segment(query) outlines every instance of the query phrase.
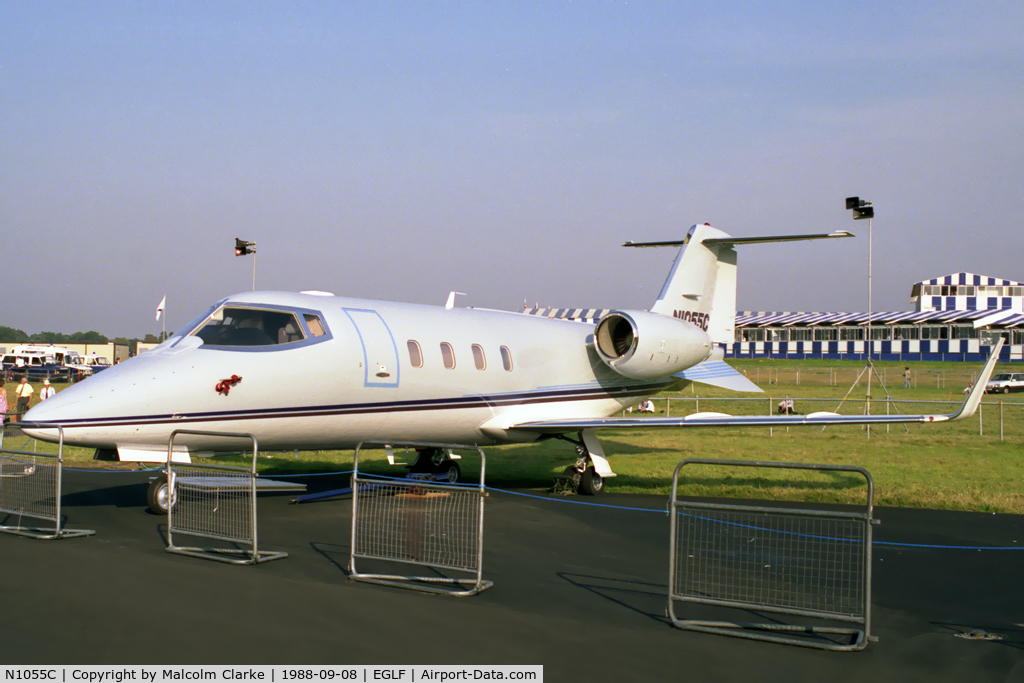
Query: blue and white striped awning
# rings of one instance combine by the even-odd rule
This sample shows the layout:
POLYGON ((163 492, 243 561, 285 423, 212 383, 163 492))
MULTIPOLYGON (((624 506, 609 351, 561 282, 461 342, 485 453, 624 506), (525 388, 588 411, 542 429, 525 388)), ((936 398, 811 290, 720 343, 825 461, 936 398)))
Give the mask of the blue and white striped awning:
POLYGON ((548 318, 569 320, 592 323, 595 323, 610 312, 610 309, 556 308, 525 308, 522 313, 548 318))
POLYGON ((850 321, 858 319, 863 314, 859 313, 841 313, 835 314, 826 323, 835 326, 849 323, 850 321))
MULTIPOLYGON (((736 317, 736 327, 742 328, 763 327, 819 326, 867 326, 870 320, 870 325, 929 324, 948 324, 954 322, 971 322, 991 315, 993 310, 979 310, 954 310, 918 312, 914 311, 892 311, 841 313, 806 312, 743 314, 736 317)), ((1003 321, 993 321, 994 325, 1004 325, 1003 321)))
POLYGON ((1000 320, 993 324, 1001 327, 1015 327, 1024 326, 1024 314, 1018 313, 1000 320))

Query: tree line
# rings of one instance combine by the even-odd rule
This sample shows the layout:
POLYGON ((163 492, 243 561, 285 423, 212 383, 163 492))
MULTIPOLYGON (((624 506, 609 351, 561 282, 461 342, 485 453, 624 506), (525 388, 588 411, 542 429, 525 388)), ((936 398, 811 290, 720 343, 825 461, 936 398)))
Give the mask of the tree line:
POLYGON ((161 341, 157 335, 147 334, 144 339, 135 338, 131 339, 120 337, 112 339, 96 331, 78 332, 68 334, 64 333, 45 331, 36 333, 31 335, 19 329, 0 325, 0 343, 20 343, 53 344, 57 345, 70 343, 79 344, 101 344, 111 342, 134 345, 138 342, 155 343, 161 341))

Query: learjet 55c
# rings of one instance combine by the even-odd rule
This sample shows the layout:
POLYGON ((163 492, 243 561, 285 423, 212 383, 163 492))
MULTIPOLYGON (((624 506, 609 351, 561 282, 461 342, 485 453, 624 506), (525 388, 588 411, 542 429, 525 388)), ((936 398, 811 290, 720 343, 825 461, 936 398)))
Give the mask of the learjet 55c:
MULTIPOLYGON (((612 418, 652 394, 696 381, 740 391, 761 391, 721 360, 721 344, 733 341, 736 303, 736 247, 748 244, 852 236, 848 233, 736 238, 705 224, 691 228, 685 240, 626 244, 633 247, 674 246, 681 247, 662 289, 650 311, 616 310, 591 323, 491 310, 425 305, 342 298, 324 293, 254 292, 234 295, 217 303, 156 348, 67 389, 32 408, 25 417, 30 435, 55 442, 61 426, 65 443, 94 448, 120 460, 155 461, 166 460, 169 437, 176 429, 254 434, 262 450, 348 449, 362 443, 484 445, 561 438, 576 444, 579 489, 595 495, 613 473, 594 433, 605 428, 869 424, 965 419, 975 411, 999 351, 998 346, 959 412, 948 415, 835 415, 733 416, 705 413, 676 418, 612 418)), ((175 440, 174 459, 239 449, 239 441, 191 434, 175 440)), ((412 467, 458 479, 458 466, 443 449, 424 449, 412 467)))

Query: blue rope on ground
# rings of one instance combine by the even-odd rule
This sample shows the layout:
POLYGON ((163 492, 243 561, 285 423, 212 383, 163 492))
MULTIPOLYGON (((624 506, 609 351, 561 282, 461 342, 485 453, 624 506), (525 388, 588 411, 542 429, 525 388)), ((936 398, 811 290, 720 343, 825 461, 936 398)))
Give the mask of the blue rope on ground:
POLYGON ((151 472, 162 471, 164 467, 149 468, 133 470, 111 470, 89 469, 84 469, 63 467, 62 470, 67 471, 89 473, 119 473, 130 474, 142 472, 151 472))
MULTIPOLYGON (((141 472, 147 472, 162 471, 164 466, 134 470, 119 470, 85 469, 63 467, 63 470, 68 471, 90 473, 106 473, 129 474, 141 472)), ((352 470, 348 471, 317 473, 288 474, 272 475, 267 476, 277 478, 304 477, 338 475, 353 474, 352 470)))
POLYGON ((961 550, 1024 550, 1024 547, 1018 546, 965 546, 945 545, 923 544, 916 544, 893 542, 875 541, 873 545, 880 545, 904 547, 961 550))
POLYGON ((312 473, 290 474, 277 474, 267 475, 268 477, 279 478, 311 477, 320 476, 342 475, 355 473, 353 469, 348 471, 327 472, 321 473, 312 473))
MULTIPOLYGON (((484 486, 484 490, 528 498, 617 510, 669 514, 667 510, 613 505, 533 494, 484 486)), ((953 550, 972 550, 976 551, 993 550, 999 551, 1008 550, 1024 550, 1024 546, 966 546, 873 541, 873 545, 914 548, 953 550)), ((353 474, 354 470, 336 472, 270 475, 276 478, 287 478, 353 474)), ((143 470, 111 470, 69 469, 68 471, 91 473, 129 473, 161 471, 163 467, 143 470)), ((378 479, 401 481, 410 481, 404 477, 392 477, 385 475, 372 474, 368 476, 378 479)), ((479 488, 479 484, 448 484, 444 485, 468 488, 479 488)), ((737 525, 767 531, 775 531, 747 525, 737 525)), ((722 523, 733 524, 719 520, 707 520, 722 523)), ((799 534, 795 534, 816 538, 826 538, 799 534)), ((841 541, 846 539, 828 539, 841 541)))
POLYGON ((490 491, 501 492, 522 497, 533 498, 543 500, 605 508, 629 511, 651 512, 668 515, 668 511, 648 508, 643 508, 611 505, 577 500, 561 497, 542 496, 520 492, 489 487, 484 487, 490 491))

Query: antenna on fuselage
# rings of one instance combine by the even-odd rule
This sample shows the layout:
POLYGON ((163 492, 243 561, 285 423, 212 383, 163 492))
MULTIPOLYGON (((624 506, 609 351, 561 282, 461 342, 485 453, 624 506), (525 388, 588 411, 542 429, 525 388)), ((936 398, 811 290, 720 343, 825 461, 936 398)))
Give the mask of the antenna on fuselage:
POLYGON ((454 307, 455 295, 467 295, 461 292, 451 291, 449 294, 445 307, 447 309, 451 309, 454 307))

